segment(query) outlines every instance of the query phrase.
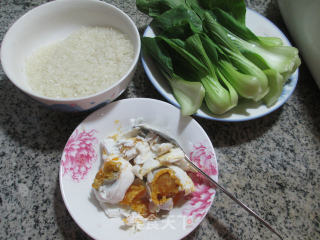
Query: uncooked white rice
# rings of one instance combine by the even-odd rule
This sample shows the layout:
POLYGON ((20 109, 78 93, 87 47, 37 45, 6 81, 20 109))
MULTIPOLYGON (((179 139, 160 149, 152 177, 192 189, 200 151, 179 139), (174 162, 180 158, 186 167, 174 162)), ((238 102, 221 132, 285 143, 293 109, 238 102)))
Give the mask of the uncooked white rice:
POLYGON ((26 61, 26 72, 29 84, 32 89, 42 95, 55 98, 70 98, 90 95, 101 91, 105 89, 121 79, 128 70, 133 60, 134 52, 132 43, 124 34, 112 28, 92 27, 84 27, 79 30, 74 32, 64 40, 41 48, 35 51, 26 61))

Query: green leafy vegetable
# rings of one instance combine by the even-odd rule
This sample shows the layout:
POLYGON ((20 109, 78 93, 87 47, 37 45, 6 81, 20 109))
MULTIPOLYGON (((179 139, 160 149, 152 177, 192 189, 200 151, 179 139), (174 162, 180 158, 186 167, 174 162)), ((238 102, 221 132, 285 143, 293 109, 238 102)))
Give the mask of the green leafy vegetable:
MULTIPOLYGON (((158 64, 160 70, 165 77, 169 82, 172 88, 174 95, 181 107, 181 111, 183 115, 190 115, 196 112, 200 107, 202 103, 205 94, 205 90, 201 83, 196 81, 193 82, 185 80, 174 72, 174 68, 169 54, 165 47, 160 43, 164 40, 158 37, 154 38, 148 38, 146 37, 142 39, 143 47, 143 51, 148 53, 158 64)), ((199 77, 198 73, 195 77, 199 77)), ((193 77, 193 74, 188 75, 193 77)))
POLYGON ((217 20, 226 30, 228 32, 227 35, 244 55, 255 64, 263 70, 268 69, 274 69, 283 75, 285 80, 297 69, 301 62, 296 48, 289 46, 283 46, 281 39, 277 38, 258 37, 253 33, 245 26, 236 21, 231 15, 224 11, 220 9, 214 9, 214 13, 217 18, 217 20))
POLYGON ((217 8, 215 8, 211 11, 213 11, 214 15, 217 19, 217 22, 234 34, 248 41, 251 40, 259 41, 259 38, 249 29, 243 24, 235 19, 234 17, 221 9, 217 8))
POLYGON ((228 49, 224 49, 226 53, 228 53, 229 58, 234 67, 235 67, 239 70, 238 71, 244 74, 256 77, 254 81, 255 83, 259 85, 259 86, 256 91, 254 96, 253 96, 248 97, 254 100, 254 101, 258 101, 260 100, 268 93, 269 89, 267 76, 265 74, 261 69, 254 64, 241 54, 235 53, 231 51, 228 49))
POLYGON ((195 12, 185 6, 181 5, 173 9, 167 11, 155 18, 151 24, 151 26, 159 31, 163 35, 170 38, 179 38, 183 39, 188 36, 192 35, 194 33, 198 33, 202 32, 202 24, 201 20, 195 12))
POLYGON ((227 12, 233 16, 240 23, 244 25, 245 25, 246 6, 244 1, 240 0, 199 0, 200 5, 205 9, 210 10, 212 10, 218 8, 223 10, 227 12))
POLYGON ((240 50, 247 58, 256 63, 260 67, 264 70, 267 69, 273 69, 282 74, 285 80, 296 70, 301 63, 301 61, 298 54, 298 50, 296 48, 288 46, 272 46, 274 47, 263 46, 258 43, 252 42, 248 42, 234 35, 229 37, 237 46, 240 50))
POLYGON ((139 10, 144 13, 150 16, 151 17, 156 17, 160 15, 168 10, 185 4, 185 1, 183 0, 136 0, 136 5, 139 10))
POLYGON ((173 90, 174 95, 181 107, 181 114, 184 115, 191 115, 195 113, 200 107, 203 100, 205 94, 205 90, 201 83, 199 82, 193 82, 187 81, 181 78, 177 75, 173 75, 173 77, 172 78, 168 78, 169 83, 173 90))
POLYGON ((238 105, 238 96, 256 101, 261 101, 269 107, 275 104, 280 96, 286 81, 301 63, 296 47, 284 46, 280 38, 274 37, 256 36, 245 24, 246 7, 244 0, 136 0, 138 9, 153 18, 151 25, 157 36, 153 38, 142 37, 143 54, 151 56, 170 85, 174 95, 181 107, 182 114, 189 115, 196 112, 204 100, 209 110, 215 114, 223 114, 238 105))
POLYGON ((280 73, 273 69, 268 69, 264 71, 266 75, 268 78, 270 90, 268 94, 263 98, 263 102, 269 107, 275 104, 280 96, 282 92, 284 83, 284 81, 283 77, 280 73))
MULTIPOLYGON (((224 81, 226 79, 221 79, 220 73, 219 76, 222 82, 227 88, 224 87, 219 80, 216 74, 216 62, 214 63, 208 56, 203 46, 199 35, 197 34, 190 37, 186 40, 186 49, 190 52, 202 62, 206 67, 208 71, 208 75, 201 79, 201 81, 206 91, 205 98, 206 104, 209 109, 212 113, 218 114, 222 114, 226 112, 236 106, 238 102, 238 96, 232 86, 224 81)), ((215 51, 214 47, 211 51, 215 51)))
POLYGON ((220 61, 220 67, 219 69, 221 72, 230 83, 235 89, 239 95, 245 98, 257 100, 255 99, 258 99, 260 94, 261 84, 258 78, 257 77, 241 73, 230 63, 225 61, 220 61))
POLYGON ((205 89, 205 101, 208 108, 212 113, 218 114, 222 114, 226 112, 236 106, 238 102, 238 96, 231 85, 228 85, 228 89, 223 88, 219 81, 218 82, 216 75, 213 79, 213 77, 208 75, 208 76, 202 79, 201 80, 202 83, 205 89))
POLYGON ((176 54, 177 57, 177 55, 182 58, 186 61, 186 65, 185 68, 188 64, 190 65, 197 70, 198 74, 202 76, 207 74, 207 70, 205 66, 192 54, 180 45, 176 43, 178 43, 180 42, 175 39, 170 39, 163 37, 158 37, 168 44, 168 46, 172 48, 176 54))
POLYGON ((239 52, 239 51, 234 43, 233 43, 228 35, 228 33, 223 26, 220 25, 213 17, 209 12, 205 12, 204 15, 203 23, 203 27, 206 33, 212 40, 216 44, 220 46, 222 46, 235 52, 239 52))
POLYGON ((282 46, 283 44, 282 39, 275 37, 258 36, 259 40, 259 42, 262 44, 260 45, 272 47, 278 46, 282 46))
MULTIPOLYGON (((262 70, 240 53, 240 52, 228 36, 228 33, 223 26, 218 23, 209 13, 204 13, 204 27, 213 41, 219 44, 225 55, 227 55, 230 62, 240 73, 257 77, 255 78, 246 78, 246 80, 252 79, 253 83, 257 88, 255 94, 242 94, 243 97, 252 99, 255 101, 259 101, 268 93, 269 89, 268 84, 268 80, 262 70)), ((225 67, 222 74, 226 74, 226 69, 231 69, 225 67)), ((242 84, 249 84, 251 83, 247 82, 242 82, 242 84)), ((234 81, 230 81, 232 85, 236 83, 234 81)), ((241 87, 246 89, 245 85, 241 87)), ((232 73, 227 74, 232 76, 232 73)), ((238 89, 239 87, 237 83, 238 89)))

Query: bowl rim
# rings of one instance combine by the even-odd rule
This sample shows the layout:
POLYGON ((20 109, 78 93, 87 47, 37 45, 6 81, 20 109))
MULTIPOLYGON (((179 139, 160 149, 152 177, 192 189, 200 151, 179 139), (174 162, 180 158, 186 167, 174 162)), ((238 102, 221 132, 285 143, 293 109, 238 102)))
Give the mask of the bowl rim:
POLYGON ((25 13, 12 23, 9 27, 3 38, 0 48, 0 61, 4 72, 7 76, 10 81, 19 89, 25 93, 37 99, 41 99, 45 101, 60 103, 66 103, 82 101, 100 96, 104 94, 118 85, 124 82, 127 78, 135 69, 140 57, 141 47, 140 34, 136 25, 133 21, 124 11, 113 5, 99 0, 79 0, 75 1, 71 0, 53 0, 55 1, 48 2, 35 7, 31 9, 25 13), (58 98, 48 97, 29 90, 22 87, 16 82, 9 71, 8 71, 3 49, 6 48, 8 40, 11 34, 13 28, 19 24, 24 21, 24 19, 34 14, 34 11, 39 11, 39 9, 49 7, 55 4, 61 4, 61 2, 69 2, 71 1, 74 3, 85 2, 89 2, 93 4, 99 4, 104 7, 109 7, 113 11, 117 12, 129 22, 132 27, 134 31, 134 37, 137 38, 137 48, 134 48, 134 57, 129 69, 127 71, 120 79, 107 88, 101 91, 85 96, 69 98, 58 98))

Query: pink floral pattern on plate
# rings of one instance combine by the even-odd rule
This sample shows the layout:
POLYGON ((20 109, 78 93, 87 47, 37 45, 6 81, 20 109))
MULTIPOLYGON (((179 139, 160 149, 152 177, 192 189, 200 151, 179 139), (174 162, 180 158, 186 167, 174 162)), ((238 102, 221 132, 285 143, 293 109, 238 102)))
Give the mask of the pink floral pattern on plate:
MULTIPOLYGON (((195 185, 196 190, 191 194, 184 210, 183 215, 197 219, 201 220, 206 214, 208 209, 211 205, 215 194, 215 190, 200 173, 189 172, 188 174, 192 179, 195 185)), ((190 154, 190 159, 199 167, 208 174, 212 177, 216 176, 218 174, 217 169, 215 165, 216 161, 214 153, 209 150, 204 144, 193 145, 194 150, 190 154)))
POLYGON ((80 131, 78 127, 73 133, 69 139, 65 147, 62 158, 63 176, 71 175, 72 179, 79 182, 80 180, 84 179, 87 174, 91 168, 93 163, 96 161, 98 155, 95 149, 95 145, 99 143, 95 136, 96 130, 85 131, 85 130, 80 131))

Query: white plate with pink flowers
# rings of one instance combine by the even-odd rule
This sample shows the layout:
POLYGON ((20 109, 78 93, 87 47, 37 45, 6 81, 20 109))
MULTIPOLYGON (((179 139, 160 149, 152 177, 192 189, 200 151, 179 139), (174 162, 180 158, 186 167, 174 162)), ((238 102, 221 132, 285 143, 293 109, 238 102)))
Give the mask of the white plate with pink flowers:
POLYGON ((142 228, 137 231, 130 228, 125 227, 122 218, 108 218, 93 193, 92 184, 97 173, 102 164, 100 143, 105 137, 125 131, 132 123, 132 119, 141 119, 145 124, 164 131, 176 139, 185 151, 196 164, 217 181, 218 177, 218 167, 215 153, 211 141, 201 126, 191 117, 181 116, 179 109, 170 104, 158 100, 142 98, 132 98, 114 102, 98 110, 87 117, 74 131, 67 142, 62 155, 60 170, 60 187, 64 202, 71 216, 84 232, 94 239, 150 239, 154 240, 159 239, 182 239, 197 227, 206 215, 212 204, 215 194, 215 189, 206 182, 199 173, 188 173, 195 185, 195 191, 186 197, 182 205, 176 206, 166 215, 160 219, 145 222, 142 228))

